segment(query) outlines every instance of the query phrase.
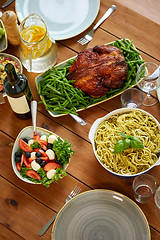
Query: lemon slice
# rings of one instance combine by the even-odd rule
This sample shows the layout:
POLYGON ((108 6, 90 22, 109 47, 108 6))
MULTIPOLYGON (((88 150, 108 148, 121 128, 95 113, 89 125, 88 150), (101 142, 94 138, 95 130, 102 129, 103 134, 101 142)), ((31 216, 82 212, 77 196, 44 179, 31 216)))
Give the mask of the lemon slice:
POLYGON ((34 59, 38 59, 36 58, 40 57, 46 53, 51 46, 52 44, 52 42, 47 35, 45 38, 46 30, 43 27, 39 26, 30 26, 22 32, 22 38, 27 42, 32 44, 33 43, 34 43, 33 48, 33 52, 32 50, 32 46, 27 45, 29 46, 23 44, 22 49, 23 49, 22 53, 25 58, 30 59, 31 53, 32 51, 32 58, 34 59), (44 40, 41 39, 43 39, 44 37, 44 40))
POLYGON ((48 38, 48 39, 47 43, 43 44, 39 45, 41 44, 38 44, 37 48, 34 49, 32 54, 32 58, 35 59, 44 55, 52 45, 52 41, 48 38))
POLYGON ((39 41, 45 36, 46 32, 46 31, 43 27, 39 26, 31 26, 27 28, 22 32, 21 36, 22 35, 23 40, 24 40, 30 43, 34 43, 39 41))

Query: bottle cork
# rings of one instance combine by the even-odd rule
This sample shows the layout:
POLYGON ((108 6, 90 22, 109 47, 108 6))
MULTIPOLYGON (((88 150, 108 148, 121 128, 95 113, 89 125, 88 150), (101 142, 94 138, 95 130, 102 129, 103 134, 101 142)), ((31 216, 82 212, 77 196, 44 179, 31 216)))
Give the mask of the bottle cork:
POLYGON ((7 11, 3 13, 1 19, 4 25, 7 35, 8 40, 10 44, 14 46, 18 46, 20 43, 19 28, 17 22, 17 17, 15 13, 16 12, 11 11, 7 11))

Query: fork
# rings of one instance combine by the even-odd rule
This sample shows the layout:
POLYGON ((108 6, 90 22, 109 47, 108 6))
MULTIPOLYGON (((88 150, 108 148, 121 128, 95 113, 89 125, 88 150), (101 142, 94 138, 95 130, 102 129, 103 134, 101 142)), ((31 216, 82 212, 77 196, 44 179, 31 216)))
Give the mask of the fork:
POLYGON ((92 40, 94 32, 103 22, 105 20, 115 11, 116 7, 115 5, 112 5, 106 12, 103 16, 97 23, 93 28, 91 31, 90 31, 83 37, 76 42, 80 43, 82 45, 86 44, 92 40))
MULTIPOLYGON (((51 224, 52 224, 56 217, 58 213, 58 211, 51 220, 50 218, 50 221, 43 226, 40 230, 39 232, 39 236, 42 236, 47 230, 51 224)), ((74 197, 80 193, 81 189, 79 186, 75 186, 75 187, 68 196, 65 201, 66 203, 74 197)))

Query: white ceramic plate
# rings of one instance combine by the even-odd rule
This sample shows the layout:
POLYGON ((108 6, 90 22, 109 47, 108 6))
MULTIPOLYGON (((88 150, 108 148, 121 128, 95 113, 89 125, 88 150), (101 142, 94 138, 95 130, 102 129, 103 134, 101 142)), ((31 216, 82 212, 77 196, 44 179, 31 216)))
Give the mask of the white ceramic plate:
POLYGON ((32 13, 39 14, 45 21, 49 31, 50 35, 54 40, 58 40, 67 39, 75 36, 81 33, 91 25, 95 19, 98 13, 100 5, 100 0, 85 0, 81 1, 77 0, 35 0, 34 1, 30 0, 16 0, 16 3, 15 3, 17 15, 20 22, 26 17, 32 13))
POLYGON ((108 240, 150 240, 151 236, 149 226, 146 218, 141 209, 137 205, 137 204, 127 197, 119 193, 108 190, 98 189, 85 192, 77 196, 68 202, 60 211, 53 225, 52 240, 91 240, 95 240, 99 239, 108 240))

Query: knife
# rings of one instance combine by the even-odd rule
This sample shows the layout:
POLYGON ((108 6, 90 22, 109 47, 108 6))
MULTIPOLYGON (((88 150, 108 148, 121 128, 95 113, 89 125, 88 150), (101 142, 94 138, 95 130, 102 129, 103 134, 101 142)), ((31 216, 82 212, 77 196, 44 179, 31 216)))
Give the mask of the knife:
POLYGON ((7 0, 2 6, 2 8, 4 8, 11 4, 14 0, 7 0))

